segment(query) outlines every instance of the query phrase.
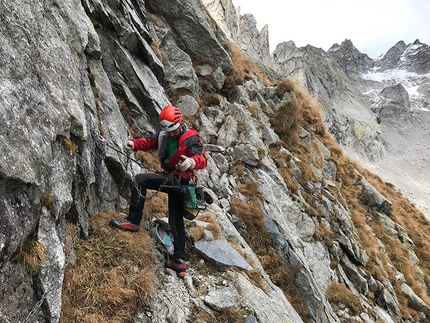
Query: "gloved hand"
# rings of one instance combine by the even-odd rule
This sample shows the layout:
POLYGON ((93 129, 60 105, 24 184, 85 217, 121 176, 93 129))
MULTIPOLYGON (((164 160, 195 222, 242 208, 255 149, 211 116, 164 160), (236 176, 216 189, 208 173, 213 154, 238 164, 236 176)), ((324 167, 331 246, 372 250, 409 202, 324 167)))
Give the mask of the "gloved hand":
POLYGON ((189 169, 193 169, 196 165, 195 161, 193 159, 183 155, 181 156, 182 162, 178 165, 178 169, 181 171, 185 171, 189 169))
POLYGON ((129 140, 125 142, 123 146, 124 152, 128 153, 128 154, 133 152, 134 148, 134 142, 131 140, 129 140))

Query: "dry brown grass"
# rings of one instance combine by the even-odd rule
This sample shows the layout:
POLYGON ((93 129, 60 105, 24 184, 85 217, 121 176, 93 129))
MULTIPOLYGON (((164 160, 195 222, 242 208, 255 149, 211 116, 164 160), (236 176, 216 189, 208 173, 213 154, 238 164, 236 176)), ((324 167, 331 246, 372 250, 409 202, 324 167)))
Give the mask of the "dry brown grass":
POLYGON ((137 308, 144 302, 153 286, 153 272, 152 265, 155 260, 152 249, 152 241, 145 229, 135 233, 125 232, 113 229, 108 226, 109 219, 119 216, 109 211, 103 211, 96 215, 91 222, 92 233, 87 240, 78 239, 76 243, 77 261, 74 267, 70 266, 66 269, 63 286, 61 322, 132 322, 137 308))
POLYGON ((202 92, 200 92, 200 104, 202 107, 219 106, 221 101, 220 95, 216 93, 202 92))
POLYGON ((285 150, 283 151, 280 150, 280 147, 273 147, 269 150, 269 154, 276 164, 277 167, 288 167, 291 159, 291 155, 288 154, 285 150))
POLYGON ((129 109, 125 101, 121 99, 117 99, 117 104, 124 119, 130 127, 131 125, 132 127, 133 123, 132 118, 131 118, 129 109))
POLYGON ((202 226, 191 226, 186 228, 190 235, 193 240, 194 241, 198 241, 202 239, 204 235, 204 230, 205 232, 206 228, 202 226))
POLYGON ((260 81, 266 86, 270 86, 271 83, 267 76, 263 74, 257 66, 252 62, 252 58, 244 52, 233 42, 227 41, 227 44, 233 54, 232 60, 234 65, 239 71, 243 71, 244 75, 249 75, 250 72, 257 76, 260 81))
POLYGON ((242 219, 246 225, 247 229, 247 233, 251 234, 256 233, 264 227, 264 220, 260 202, 255 200, 250 200, 247 202, 242 201, 239 197, 233 197, 231 201, 232 212, 242 219))
POLYGON ((211 314, 205 310, 199 307, 195 307, 193 311, 190 316, 193 318, 193 322, 200 323, 226 323, 224 322, 233 323, 243 323, 243 318, 246 313, 245 309, 235 308, 228 308, 215 313, 216 314, 211 314))
POLYGON ((235 96, 236 88, 238 85, 242 85, 244 81, 245 77, 245 73, 234 66, 233 68, 230 72, 226 77, 224 84, 221 90, 221 92, 229 101, 233 101, 235 96))
MULTIPOLYGON (((276 92, 278 96, 284 95, 285 92, 290 91, 294 92, 296 99, 285 103, 286 107, 284 107, 282 112, 276 112, 277 116, 283 120, 279 122, 285 123, 284 129, 282 133, 289 129, 290 129, 299 125, 306 129, 313 129, 313 132, 324 138, 327 136, 330 137, 326 130, 320 114, 320 106, 318 102, 312 99, 305 89, 290 80, 285 80, 277 85, 276 92)), ((278 126, 275 130, 276 132, 283 128, 278 126)))
POLYGON ((158 172, 163 170, 161 166, 161 164, 156 151, 138 151, 136 152, 135 153, 135 157, 137 161, 141 162, 144 167, 148 170, 152 172, 158 172))
POLYGON ((299 125, 298 121, 300 117, 300 110, 297 101, 288 101, 279 107, 271 119, 272 126, 274 130, 278 135, 284 144, 288 148, 293 147, 299 143, 299 139, 297 131, 299 125))
POLYGON ((261 111, 258 107, 254 106, 251 106, 247 108, 248 110, 249 111, 250 111, 252 116, 255 118, 261 113, 261 111))
POLYGON ((240 164, 238 164, 233 167, 229 169, 229 173, 234 176, 237 177, 242 177, 244 174, 244 166, 240 164))
POLYGON ((141 131, 137 125, 132 125, 129 129, 130 133, 132 138, 138 138, 142 137, 142 133, 141 131))
POLYGON ((264 293, 268 294, 267 288, 267 284, 260 272, 253 270, 248 270, 245 272, 248 277, 250 282, 255 286, 262 290, 264 293))
POLYGON ((422 286, 414 265, 409 258, 408 245, 403 243, 400 239, 389 234, 385 231, 381 222, 375 219, 368 208, 359 201, 360 187, 356 185, 357 179, 354 173, 355 168, 384 196, 393 203, 393 212, 390 218, 403 227, 416 246, 414 250, 420 261, 420 268, 426 274, 426 284, 430 273, 430 268, 425 260, 430 254, 430 240, 428 236, 430 229, 429 223, 425 216, 420 212, 389 183, 385 183, 381 178, 364 169, 358 164, 343 156, 335 160, 338 167, 338 176, 342 183, 342 195, 345 199, 350 210, 354 224, 359 233, 361 243, 372 260, 365 266, 368 273, 377 279, 388 278, 396 290, 403 318, 407 319, 410 315, 417 316, 416 311, 410 308, 395 275, 390 269, 389 262, 405 276, 406 281, 416 294, 420 296, 426 304, 430 304, 430 299, 422 286), (374 235, 382 241, 388 250, 386 255, 379 251, 377 242, 374 235), (375 259, 384 260, 384 269, 374 262, 375 259))
POLYGON ((168 217, 168 195, 164 193, 157 193, 157 191, 151 190, 147 190, 147 198, 151 198, 145 202, 145 206, 143 212, 143 221, 146 222, 153 218, 157 218, 168 217))
MULTIPOLYGON (((203 214, 200 214, 197 219, 197 220, 209 223, 208 225, 205 229, 210 231, 213 235, 215 239, 223 239, 225 238, 219 225, 218 224, 216 217, 213 213, 207 213, 203 214)), ((193 222, 187 222, 192 225, 193 222)))
POLYGON ((100 99, 100 90, 96 87, 92 86, 94 87, 91 87, 91 88, 93 95, 95 104, 97 105, 100 99))
POLYGON ((328 247, 330 247, 334 244, 332 242, 335 238, 335 234, 330 227, 323 223, 318 226, 314 233, 314 238, 317 240, 323 240, 328 247))
POLYGON ((344 305, 351 310, 353 315, 358 314, 362 309, 362 305, 361 305, 359 297, 354 294, 343 284, 335 283, 330 286, 327 290, 326 295, 330 302, 335 308, 339 310, 341 308, 340 304, 344 305))
POLYGON ((165 51, 161 50, 158 43, 153 41, 150 44, 151 49, 156 53, 158 53, 163 61, 167 59, 167 55, 165 51))
POLYGON ((275 91, 275 95, 279 98, 282 99, 286 92, 293 92, 298 89, 298 87, 294 81, 286 79, 281 82, 278 83, 275 91))
POLYGON ((298 194, 299 190, 299 186, 295 179, 294 173, 290 163, 291 161, 291 155, 288 155, 285 151, 281 151, 278 147, 274 147, 270 149, 269 154, 274 161, 277 167, 279 173, 283 178, 286 184, 290 191, 294 194, 298 194))
POLYGON ((235 190, 239 192, 245 196, 249 198, 253 198, 261 199, 262 197, 261 193, 259 191, 258 185, 256 182, 249 180, 245 180, 241 183, 235 187, 235 190))
MULTIPOLYGON (((386 265, 382 268, 374 263, 374 259, 386 259, 385 264, 390 263, 404 275, 408 285, 429 305, 430 299, 419 282, 419 277, 409 257, 407 246, 397 238, 386 233, 381 223, 375 219, 368 208, 358 200, 360 189, 356 184, 356 179, 353 173, 354 169, 365 175, 366 179, 373 185, 389 200, 393 202, 393 210, 392 219, 406 229, 410 238, 419 246, 415 251, 419 259, 426 259, 427 254, 430 247, 430 242, 426 235, 430 232, 429 225, 419 221, 415 221, 414 217, 421 218, 418 211, 412 207, 408 201, 395 192, 391 185, 383 183, 381 179, 371 174, 354 162, 345 157, 336 159, 338 166, 338 175, 342 182, 342 194, 345 199, 350 210, 354 224, 359 233, 361 244, 372 258, 366 267, 367 272, 377 279, 388 278, 396 291, 397 296, 402 314, 402 318, 407 319, 410 315, 417 316, 416 311, 410 308, 407 299, 402 291, 395 274, 389 270, 390 266, 386 265), (383 242, 387 249, 386 255, 377 249, 378 244, 373 234, 383 242), (406 208, 410 211, 406 217, 402 216, 406 208), (424 250, 424 254, 419 253, 424 250)), ((427 262, 421 262, 420 267, 426 275, 430 274, 427 262)))
POLYGON ((64 148, 70 151, 73 155, 77 153, 78 153, 79 149, 77 145, 74 142, 67 138, 62 138, 61 142, 64 148))
POLYGON ((46 207, 49 210, 51 210, 53 205, 54 199, 53 201, 53 196, 51 193, 44 191, 46 192, 43 192, 40 199, 41 205, 46 207))
MULTIPOLYGON (((361 173, 366 175, 366 177, 373 186, 393 203, 393 212, 390 217, 407 231, 408 236, 415 244, 413 250, 421 261, 419 265, 426 277, 426 283, 429 283, 430 271, 430 267, 426 261, 430 255, 430 223, 423 213, 418 210, 389 183, 384 183, 381 178, 368 172, 367 170, 361 169, 361 173)), ((397 269, 402 272, 409 286, 428 304, 430 304, 430 299, 429 297, 419 282, 419 278, 413 264, 409 258, 408 243, 396 237, 381 233, 381 239, 387 247, 389 256, 397 269)))
POLYGON ((41 263, 46 260, 47 254, 47 249, 45 245, 34 239, 28 239, 25 243, 20 251, 14 260, 22 264, 25 268, 27 272, 31 277, 39 273, 41 263))
MULTIPOLYGON (((193 128, 198 130, 197 127, 197 123, 198 125, 197 119, 195 115, 185 114, 183 114, 183 120, 185 123, 187 125, 193 128)), ((198 115, 200 113, 199 111, 195 114, 198 115)))

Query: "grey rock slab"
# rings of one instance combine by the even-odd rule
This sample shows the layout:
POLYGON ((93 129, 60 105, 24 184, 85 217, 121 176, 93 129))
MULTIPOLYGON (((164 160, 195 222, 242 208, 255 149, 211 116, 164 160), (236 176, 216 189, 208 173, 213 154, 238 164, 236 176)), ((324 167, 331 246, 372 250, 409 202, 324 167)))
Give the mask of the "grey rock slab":
POLYGON ((244 269, 253 269, 238 252, 233 248, 224 240, 214 240, 212 241, 197 241, 195 244, 195 250, 197 254, 205 260, 212 264, 216 266, 233 266, 238 267, 244 269))

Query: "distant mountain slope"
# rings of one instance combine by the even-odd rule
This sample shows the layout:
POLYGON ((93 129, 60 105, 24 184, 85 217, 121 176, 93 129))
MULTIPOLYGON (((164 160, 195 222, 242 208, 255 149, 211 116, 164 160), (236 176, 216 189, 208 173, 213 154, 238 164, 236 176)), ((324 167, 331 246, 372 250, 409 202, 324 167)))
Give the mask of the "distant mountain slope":
POLYGON ((424 212, 430 217, 430 172, 428 165, 430 158, 429 140, 430 136, 430 69, 430 47, 417 40, 409 45, 400 41, 375 61, 357 51, 350 41, 347 40, 340 45, 334 45, 329 49, 328 54, 336 59, 350 79, 366 100, 372 111, 376 114, 381 127, 378 137, 384 144, 386 155, 382 159, 370 161, 365 158, 356 157, 360 162, 386 180, 392 183, 424 212))
MULTIPOLYGON (((321 112, 327 127, 350 156, 378 174, 387 181, 393 184, 430 217, 430 185, 427 180, 430 176, 430 171, 427 164, 430 159, 430 152, 428 148, 430 108, 430 47, 417 40, 409 45, 401 41, 375 60, 357 50, 350 40, 346 40, 339 45, 335 43, 327 52, 309 45, 298 49, 292 40, 278 44, 271 57, 263 58, 275 71, 287 78, 293 79, 307 89, 313 98, 321 103, 321 112)), ((255 36, 256 25, 242 24, 240 29, 236 24, 232 37, 249 55, 260 61, 263 54, 254 49, 250 51, 242 42, 241 34, 249 34, 250 28, 255 36)), ((252 42, 257 43, 261 37, 258 33, 252 42)), ((232 18, 226 17, 226 21, 232 18)))

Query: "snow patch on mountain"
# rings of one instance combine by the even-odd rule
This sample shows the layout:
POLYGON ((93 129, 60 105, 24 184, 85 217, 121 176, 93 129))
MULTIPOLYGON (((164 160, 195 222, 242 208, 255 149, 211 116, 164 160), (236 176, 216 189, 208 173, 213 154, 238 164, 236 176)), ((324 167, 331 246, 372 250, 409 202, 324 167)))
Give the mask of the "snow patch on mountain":
MULTIPOLYGON (((400 84, 405 88, 409 96, 411 104, 411 110, 415 110, 430 111, 430 105, 425 96, 425 91, 428 91, 428 86, 430 83, 430 74, 419 74, 402 69, 381 70, 378 66, 374 68, 361 76, 363 79, 381 83, 385 86, 400 84)), ((370 90, 363 94, 369 97, 376 90, 370 90)))

